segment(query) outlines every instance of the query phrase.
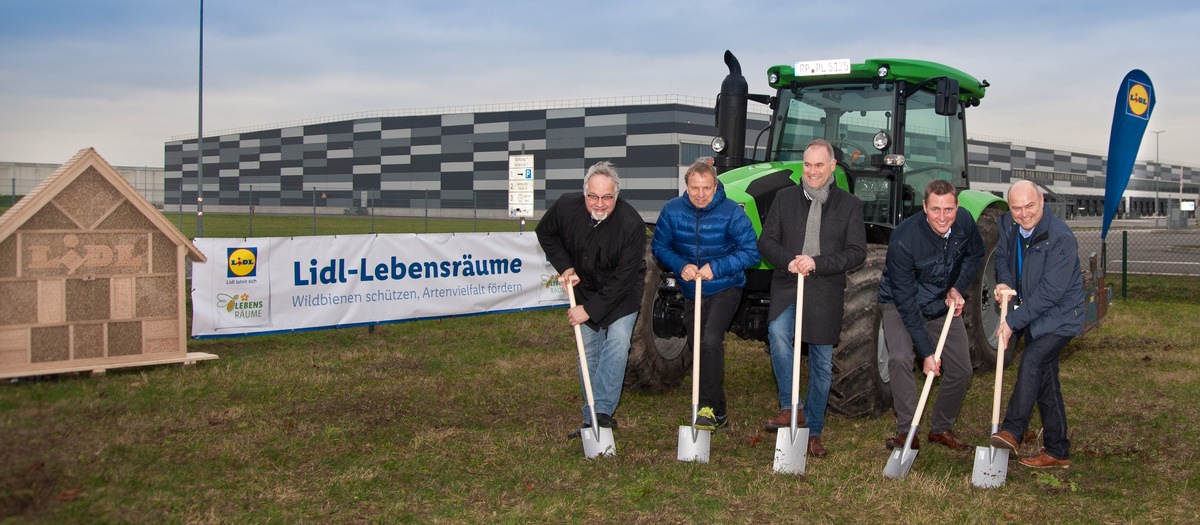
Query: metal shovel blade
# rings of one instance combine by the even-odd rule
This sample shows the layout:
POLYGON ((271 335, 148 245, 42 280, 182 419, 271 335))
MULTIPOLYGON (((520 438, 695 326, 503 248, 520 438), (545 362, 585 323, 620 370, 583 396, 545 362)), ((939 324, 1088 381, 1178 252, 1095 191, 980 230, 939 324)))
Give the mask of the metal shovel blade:
POLYGON ((806 427, 788 428, 778 428, 773 468, 775 472, 786 474, 803 475, 805 472, 807 447, 810 430, 806 427))
POLYGON ((996 488, 1001 486, 1005 483, 1007 472, 1009 450, 1001 448, 976 446, 972 482, 974 486, 982 488, 996 488))
POLYGON ((586 427, 581 430, 581 438, 583 443, 585 458, 591 459, 601 455, 610 456, 616 456, 616 447, 613 432, 611 428, 600 427, 598 436, 594 427, 586 427))
POLYGON ((692 426, 684 425, 679 427, 678 432, 678 448, 677 457, 678 461, 705 463, 709 463, 710 453, 711 431, 707 430, 696 429, 692 426))
POLYGON ((904 479, 909 471, 919 451, 911 448, 907 443, 903 449, 897 448, 893 450, 885 467, 884 472, 885 477, 891 479, 904 479))

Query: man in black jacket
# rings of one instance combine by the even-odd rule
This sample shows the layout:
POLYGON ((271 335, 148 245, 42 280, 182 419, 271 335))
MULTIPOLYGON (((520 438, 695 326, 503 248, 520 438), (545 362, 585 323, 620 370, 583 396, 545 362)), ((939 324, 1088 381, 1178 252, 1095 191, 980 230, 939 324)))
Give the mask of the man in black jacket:
MULTIPOLYGON (((575 282, 577 305, 566 312, 570 325, 580 325, 593 389, 597 422, 601 427, 616 428, 617 422, 612 416, 619 404, 632 334, 641 300, 645 270, 646 228, 641 216, 630 204, 618 199, 620 180, 616 169, 610 162, 602 161, 590 167, 584 178, 584 192, 562 195, 547 211, 536 228, 536 234, 548 260, 560 274, 561 282, 575 282)), ((583 427, 591 426, 590 414, 585 405, 583 412, 583 427)))
MULTIPOLYGON (((891 235, 879 291, 885 338, 889 353, 889 376, 897 422, 897 434, 884 442, 888 448, 903 448, 913 418, 918 398, 915 379, 912 372, 915 356, 921 358, 922 373, 933 372, 935 376, 945 372, 932 415, 929 440, 959 451, 968 450, 971 446, 960 441, 952 430, 972 377, 968 337, 961 316, 965 302, 962 293, 975 279, 983 261, 985 246, 970 212, 958 206, 956 190, 947 180, 933 180, 926 187, 922 211, 904 220, 891 235), (952 307, 954 315, 941 358, 935 360, 934 355, 945 317, 952 307)), ((920 448, 915 435, 912 448, 920 448)))
POLYGON ((796 302, 798 274, 805 274, 804 306, 800 340, 809 346, 809 383, 801 414, 797 414, 798 425, 809 427, 808 455, 824 458, 827 452, 821 440, 832 377, 833 346, 839 341, 848 271, 862 264, 867 254, 861 200, 835 184, 835 151, 828 141, 818 138, 807 146, 803 158, 803 172, 798 185, 779 190, 763 224, 758 247, 763 258, 775 267, 772 276, 768 330, 769 346, 781 410, 775 418, 766 421, 765 428, 770 431, 790 426, 793 359, 800 359, 794 353, 796 302))

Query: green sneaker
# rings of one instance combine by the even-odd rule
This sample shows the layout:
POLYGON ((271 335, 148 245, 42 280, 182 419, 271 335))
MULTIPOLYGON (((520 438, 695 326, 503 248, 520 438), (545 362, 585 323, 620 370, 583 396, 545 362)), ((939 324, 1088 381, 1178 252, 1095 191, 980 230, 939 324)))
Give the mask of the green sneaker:
POLYGON ((695 428, 703 430, 715 431, 728 428, 729 422, 728 417, 723 415, 720 416, 716 415, 711 407, 701 407, 697 413, 695 424, 695 428))

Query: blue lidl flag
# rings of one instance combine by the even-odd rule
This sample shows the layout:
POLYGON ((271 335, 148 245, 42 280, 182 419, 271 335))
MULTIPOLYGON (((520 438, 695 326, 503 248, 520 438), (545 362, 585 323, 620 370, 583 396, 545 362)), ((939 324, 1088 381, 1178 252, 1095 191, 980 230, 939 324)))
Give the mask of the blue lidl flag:
POLYGON ((1102 240, 1106 237, 1111 222, 1115 215, 1132 172, 1140 144, 1156 101, 1152 84, 1148 76, 1143 71, 1134 69, 1126 75, 1118 91, 1110 138, 1107 163, 1105 197, 1102 233, 1102 240))

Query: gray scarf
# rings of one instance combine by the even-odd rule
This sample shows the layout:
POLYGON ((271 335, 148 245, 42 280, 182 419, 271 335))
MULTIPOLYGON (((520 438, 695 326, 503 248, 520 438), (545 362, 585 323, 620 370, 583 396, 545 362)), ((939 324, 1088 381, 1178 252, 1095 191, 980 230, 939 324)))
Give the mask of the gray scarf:
POLYGON ((833 177, 831 176, 821 187, 813 189, 805 185, 804 190, 806 194, 811 200, 805 228, 805 238, 802 250, 802 255, 815 256, 820 255, 820 240, 821 218, 824 203, 828 200, 833 177))

